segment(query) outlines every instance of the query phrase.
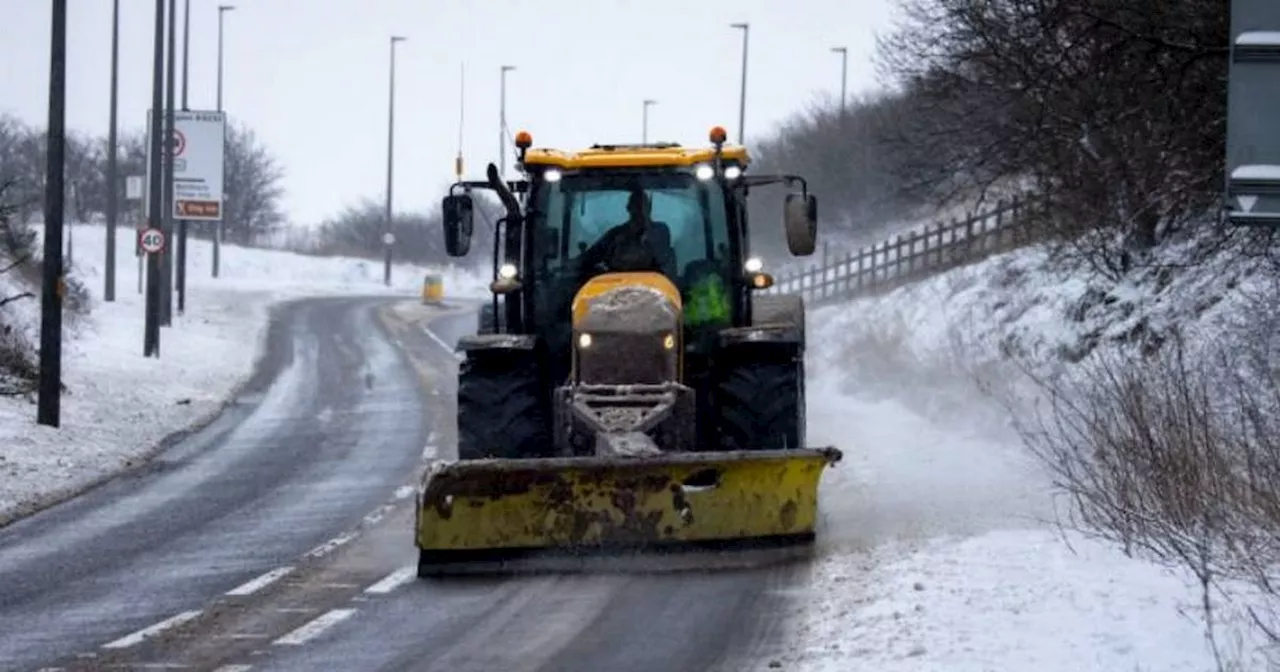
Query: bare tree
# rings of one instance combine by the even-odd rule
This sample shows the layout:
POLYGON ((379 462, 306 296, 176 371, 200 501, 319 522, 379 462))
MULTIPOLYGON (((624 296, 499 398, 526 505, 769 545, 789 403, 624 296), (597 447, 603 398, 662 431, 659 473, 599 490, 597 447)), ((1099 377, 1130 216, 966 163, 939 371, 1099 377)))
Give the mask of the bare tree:
POLYGON ((1216 205, 1223 152, 1227 26, 1227 0, 1037 0, 904 0, 905 21, 880 47, 884 66, 920 95, 919 126, 900 139, 912 149, 902 174, 938 182, 964 180, 958 185, 981 189, 998 179, 1029 179, 1052 203, 1057 216, 1050 221, 1066 239, 1090 234, 1089 260, 1112 278, 1125 271, 1132 255, 1146 253, 1166 233, 1216 205), (945 157, 944 171, 930 171, 945 157))
POLYGON ((280 208, 280 200, 283 194, 281 183, 284 174, 276 159, 257 138, 253 131, 242 125, 229 125, 226 154, 225 185, 226 197, 224 217, 224 230, 228 241, 250 246, 259 239, 267 236, 284 224, 285 218, 280 208))

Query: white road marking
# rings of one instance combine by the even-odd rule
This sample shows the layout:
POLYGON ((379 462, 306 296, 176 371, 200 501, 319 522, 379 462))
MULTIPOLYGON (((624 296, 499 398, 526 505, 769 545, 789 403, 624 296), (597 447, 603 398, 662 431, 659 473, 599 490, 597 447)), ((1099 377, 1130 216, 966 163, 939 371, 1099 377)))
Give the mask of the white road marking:
POLYGON ((414 494, 416 487, 409 485, 398 487, 394 494, 394 499, 398 500, 402 500, 407 498, 414 494))
POLYGON ((364 590, 365 593, 374 594, 386 594, 407 583, 415 578, 417 571, 416 567, 410 566, 399 569, 373 584, 364 590))
POLYGON ((322 557, 330 553, 358 536, 358 532, 353 530, 342 534, 323 543, 305 554, 305 556, 313 559, 322 557))
POLYGON ((277 645, 301 645, 321 635, 330 628, 352 616, 357 611, 354 609, 333 609, 272 642, 277 645))
POLYGON ((215 669, 214 672, 247 672, 252 669, 252 665, 242 664, 236 665, 225 665, 215 669))
POLYGON ((112 649, 126 648, 140 643, 145 639, 156 635, 194 619, 201 615, 202 610, 193 610, 180 613, 165 620, 126 636, 106 644, 101 648, 112 649))
POLYGON ((464 358, 462 354, 455 351, 455 347, 451 346, 428 327, 424 327, 423 331, 445 351, 460 361, 464 358))
POLYGON ((376 523, 394 508, 394 504, 389 503, 379 507, 372 512, 363 517, 363 522, 367 525, 372 525, 376 523))
POLYGON ((425 445, 422 454, 422 459, 428 459, 436 457, 438 454, 438 447, 432 443, 428 443, 430 444, 425 445))
POLYGON ((267 586, 294 571, 293 566, 284 566, 267 572, 225 593, 227 596, 245 596, 250 595, 267 586))

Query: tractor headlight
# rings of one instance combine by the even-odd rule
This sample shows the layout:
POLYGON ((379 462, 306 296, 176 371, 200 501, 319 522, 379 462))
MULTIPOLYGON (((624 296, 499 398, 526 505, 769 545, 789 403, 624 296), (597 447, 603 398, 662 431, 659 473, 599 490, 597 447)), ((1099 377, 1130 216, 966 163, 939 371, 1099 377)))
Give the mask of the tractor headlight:
POLYGON ((510 280, 516 278, 518 274, 518 268, 513 264, 507 263, 500 266, 498 275, 502 279, 510 280))
POLYGON ((744 270, 749 273, 759 273, 763 268, 763 261, 758 257, 751 257, 746 260, 744 264, 744 270))
POLYGON ((710 165, 702 164, 695 167, 695 175, 698 180, 705 181, 710 180, 714 175, 714 170, 710 165))
POLYGON ((666 334, 663 341, 663 345, 666 350, 670 350, 674 349, 676 344, 674 334, 666 334))
POLYGON ((742 175, 742 169, 738 166, 729 166, 724 169, 724 175, 727 180, 736 180, 742 175))
POLYGON ((581 333, 578 338, 578 344, 579 348, 584 349, 589 348, 592 343, 592 337, 590 333, 581 333))
POLYGON ((552 168, 545 171, 543 175, 545 181, 549 183, 555 183, 560 181, 562 177, 562 173, 560 170, 552 168))

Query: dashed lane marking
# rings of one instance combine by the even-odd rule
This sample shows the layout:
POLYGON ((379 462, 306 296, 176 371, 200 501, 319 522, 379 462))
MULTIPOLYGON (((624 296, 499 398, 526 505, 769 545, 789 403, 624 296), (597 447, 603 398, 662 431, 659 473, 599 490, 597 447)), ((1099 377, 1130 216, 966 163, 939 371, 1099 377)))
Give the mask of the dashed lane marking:
POLYGON ((395 507, 394 503, 388 503, 379 507, 372 512, 363 517, 364 524, 369 525, 374 525, 395 507))
POLYGON ((323 543, 306 553, 305 557, 317 559, 329 554, 352 540, 359 535, 359 531, 355 530, 351 530, 329 540, 323 543))
POLYGON ((201 610, 193 610, 180 613, 153 625, 106 644, 101 648, 112 649, 126 648, 139 644, 147 638, 155 636, 167 630, 183 624, 200 616, 202 612, 201 610))
POLYGON ((364 592, 370 594, 386 594, 407 583, 414 579, 417 571, 415 566, 408 566, 397 570, 365 589, 364 592))
POLYGON ((267 572, 225 593, 227 596, 245 596, 250 595, 273 583, 294 571, 293 566, 284 566, 267 572))
POLYGON ((299 645, 304 644, 318 637, 337 624, 349 618, 356 613, 356 609, 333 609, 275 640, 272 644, 279 645, 299 645))
POLYGON ((215 669, 214 672, 247 672, 252 669, 252 665, 242 664, 236 665, 225 665, 215 669))

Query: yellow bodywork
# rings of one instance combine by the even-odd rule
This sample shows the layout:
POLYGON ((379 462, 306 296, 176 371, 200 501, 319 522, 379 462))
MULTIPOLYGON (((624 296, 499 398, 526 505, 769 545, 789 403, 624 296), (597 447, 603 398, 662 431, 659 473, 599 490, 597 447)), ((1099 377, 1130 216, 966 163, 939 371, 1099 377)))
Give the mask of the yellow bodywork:
POLYGON ((682 300, 679 290, 665 275, 653 272, 613 272, 593 277, 579 289, 572 302, 572 320, 575 327, 586 313, 590 301, 620 287, 629 286, 644 286, 660 292, 669 300, 677 311, 682 310, 682 300))
POLYGON ((663 545, 669 543, 812 537, 817 516, 817 489, 824 466, 839 459, 839 451, 829 448, 778 451, 671 453, 655 458, 610 458, 596 457, 511 460, 481 460, 441 464, 425 476, 420 495, 417 523, 417 544, 424 551, 580 549, 663 545))
MULTIPOLYGON (((573 152, 547 148, 532 148, 526 151, 523 161, 526 166, 549 166, 568 170, 600 168, 653 167, 687 167, 710 162, 715 158, 715 148, 653 147, 622 147, 590 149, 573 152)), ((721 151, 722 160, 736 163, 744 168, 751 162, 746 147, 725 145, 721 151)))

